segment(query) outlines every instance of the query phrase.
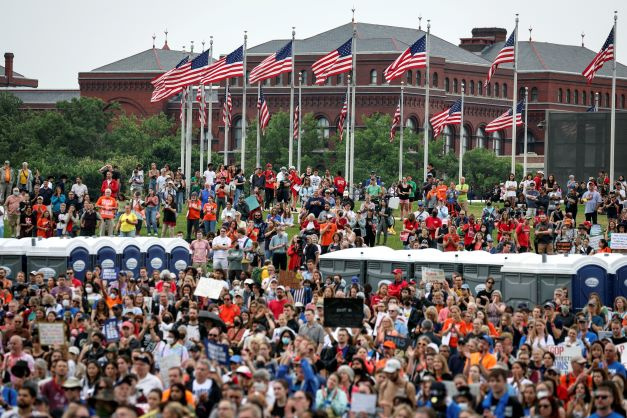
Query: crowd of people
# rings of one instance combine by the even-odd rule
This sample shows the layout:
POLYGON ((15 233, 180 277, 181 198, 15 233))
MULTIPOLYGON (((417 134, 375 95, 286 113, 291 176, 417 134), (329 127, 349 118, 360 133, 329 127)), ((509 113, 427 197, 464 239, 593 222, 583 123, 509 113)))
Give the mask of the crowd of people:
POLYGON ((138 235, 183 236, 190 241, 192 265, 179 273, 142 266, 137 277, 122 268, 110 281, 97 266, 78 280, 73 269, 49 278, 42 272, 8 272, 0 267, 0 327, 1 417, 166 417, 394 417, 625 417, 626 373, 622 353, 627 347, 627 300, 621 296, 610 302, 592 293, 584 310, 574 311, 569 289, 556 289, 552 298, 535 307, 523 303, 508 305, 491 276, 477 293, 457 272, 446 281, 430 283, 403 278, 400 270, 377 286, 362 283, 358 277, 323 276, 318 268, 320 255, 345 248, 386 244, 389 239, 400 239, 406 248, 439 248, 445 251, 458 250, 580 252, 602 213, 609 223, 598 251, 608 251, 612 233, 624 232, 627 221, 623 178, 610 188, 604 178, 566 184, 564 195, 551 175, 545 180, 542 172, 519 183, 512 177, 497 188, 477 218, 470 212, 469 187, 463 178, 447 186, 431 166, 425 183, 407 177, 387 188, 374 173, 352 196, 343 175, 307 168, 301 176, 294 168, 259 167, 248 178, 235 166, 210 166, 188 178, 179 170, 137 167, 126 181, 114 165, 103 166, 101 190, 90 191, 79 177, 72 183, 32 173, 25 162, 17 171, 6 161, 0 191, 10 236, 138 235), (364 318, 359 328, 325 326, 325 298, 362 299, 364 318), (204 276, 224 282, 218 298, 198 296, 196 290, 204 276), (64 344, 43 345, 52 324, 63 324, 64 344), (298 285, 280 284, 280 271, 297 271, 298 285), (186 231, 176 227, 177 214, 185 212, 186 231), (571 238, 571 248, 562 243, 564 235, 571 238), (583 219, 575 208, 584 203, 583 219), (224 357, 215 352, 224 347, 224 357))

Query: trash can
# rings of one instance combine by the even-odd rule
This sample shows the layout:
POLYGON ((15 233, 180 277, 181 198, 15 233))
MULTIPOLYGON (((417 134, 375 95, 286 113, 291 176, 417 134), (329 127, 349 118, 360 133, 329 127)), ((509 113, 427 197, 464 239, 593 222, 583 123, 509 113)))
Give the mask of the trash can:
POLYGON ((25 251, 27 271, 35 271, 43 273, 45 279, 58 276, 60 274, 65 274, 69 259, 68 254, 68 246, 71 240, 66 238, 53 237, 45 239, 27 239, 32 242, 30 246, 25 246, 25 251))
POLYGON ((92 270, 93 266, 93 260, 90 251, 90 239, 77 237, 69 240, 67 248, 68 252, 68 267, 71 267, 74 272, 74 277, 82 281, 85 279, 85 275, 88 270, 92 270))
POLYGON ((422 267, 441 269, 445 272, 445 277, 450 280, 454 272, 460 272, 460 267, 458 264, 459 252, 444 252, 436 249, 428 248, 429 249, 413 250, 409 250, 412 254, 414 277, 418 283, 422 278, 422 267))
POLYGON ((136 239, 137 238, 121 238, 118 246, 121 269, 129 271, 133 274, 133 277, 139 277, 139 270, 144 264, 143 255, 141 251, 140 246, 136 239))
POLYGON ((618 296, 627 297, 627 257, 625 254, 613 253, 607 253, 603 254, 597 254, 594 256, 603 259, 608 265, 608 272, 610 279, 614 285, 613 294, 612 298, 614 299, 618 296))
MULTIPOLYGON (((407 254, 402 254, 387 247, 376 247, 374 248, 369 248, 366 260, 366 283, 370 283, 374 290, 378 288, 378 283, 382 280, 392 280, 394 275, 392 271, 397 268, 403 269, 403 279, 411 279, 411 263, 406 261, 411 257, 407 254)), ((409 251, 404 252, 408 253, 409 251)))
POLYGON ((366 277, 366 262, 368 255, 372 255, 374 248, 351 248, 325 254, 320 256, 319 269, 323 278, 336 274, 339 274, 348 284, 353 276, 358 276, 360 279, 360 283, 364 284, 366 277))
POLYGON ((169 255, 168 260, 168 267, 170 271, 177 274, 181 271, 185 270, 188 266, 191 266, 191 252, 189 243, 182 239, 176 238, 171 239, 164 239, 161 241, 165 241, 165 249, 167 254, 169 255))
POLYGON ((118 253, 118 245, 117 238, 101 237, 95 238, 91 241, 90 253, 92 254, 93 266, 98 266, 102 269, 120 268, 118 253))
POLYGON ((552 256, 564 259, 571 259, 570 264, 574 270, 571 299, 574 310, 579 310, 585 307, 589 299, 590 293, 595 292, 599 294, 604 305, 609 306, 613 306, 614 289, 614 284, 608 274, 609 265, 603 258, 580 255, 570 255, 567 257, 561 256, 552 256))
POLYGON ((15 280, 17 273, 23 270, 26 249, 25 246, 31 245, 31 239, 27 238, 21 239, 10 238, 6 239, 0 239, 0 267, 6 271, 6 277, 15 280))

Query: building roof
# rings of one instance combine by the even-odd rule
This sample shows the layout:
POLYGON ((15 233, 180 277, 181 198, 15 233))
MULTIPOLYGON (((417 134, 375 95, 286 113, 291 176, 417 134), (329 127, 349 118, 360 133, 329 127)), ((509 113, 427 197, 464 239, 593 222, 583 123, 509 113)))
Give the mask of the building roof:
MULTIPOLYGON (((366 23, 357 23, 357 53, 400 53, 426 33, 416 29, 366 23)), ((338 47, 352 37, 353 30, 352 23, 348 23, 305 39, 296 39, 295 44, 295 54, 320 54, 327 53, 338 47)), ((490 66, 490 64, 481 56, 474 54, 436 36, 430 35, 431 55, 444 58, 448 61, 490 66)), ((271 54, 284 45, 290 39, 282 39, 269 41, 248 49, 248 54, 271 54)))
POLYGON ((80 98, 80 90, 57 90, 23 89, 8 89, 3 91, 7 91, 20 99, 25 105, 34 104, 40 105, 43 104, 55 104, 60 101, 68 101, 76 98, 80 98))
POLYGON ((194 57, 199 54, 183 51, 179 51, 168 49, 151 48, 136 54, 94 69, 90 72, 147 72, 156 73, 166 71, 174 67, 185 57, 189 55, 194 57))
MULTIPOLYGON (((5 67, 4 66, 0 66, 0 76, 4 76, 6 75, 5 71, 5 67)), ((13 77, 20 77, 24 78, 25 77, 21 74, 14 71, 13 72, 13 77)))
MULTIPOLYGON (((596 52, 585 47, 572 45, 565 45, 545 42, 527 41, 518 41, 518 54, 519 58, 518 69, 521 72, 542 72, 546 71, 576 74, 580 74, 595 57, 596 52)), ((499 42, 485 48, 480 55, 491 62, 502 48, 504 42, 499 42)), ((623 78, 627 78, 627 68, 624 64, 617 63, 617 77, 623 78)), ((607 63, 597 74, 603 76, 612 76, 612 68, 611 63, 607 63)), ((513 68, 512 63, 502 65, 505 68, 513 68)))

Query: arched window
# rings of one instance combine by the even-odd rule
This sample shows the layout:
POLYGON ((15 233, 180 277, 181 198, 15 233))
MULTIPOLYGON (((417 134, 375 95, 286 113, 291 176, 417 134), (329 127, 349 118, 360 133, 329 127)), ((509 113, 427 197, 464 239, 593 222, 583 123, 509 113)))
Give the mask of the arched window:
POLYGON ((484 82, 481 81, 477 82, 478 94, 480 96, 484 95, 483 94, 483 83, 484 82))
POLYGON ((405 128, 409 130, 410 132, 415 133, 417 132, 417 129, 418 123, 415 117, 408 117, 405 124, 405 128))
POLYGON ((276 77, 275 78, 275 85, 280 86, 282 85, 282 74, 281 74, 276 77))
POLYGON ((338 75, 337 74, 336 81, 336 85, 343 85, 344 83, 344 78, 345 74, 343 73, 338 75))
MULTIPOLYGON (((534 152, 534 148, 536 140, 533 134, 529 129, 527 132, 527 153, 534 152)), ((521 138, 521 140, 524 136, 524 130, 521 138)), ((524 147, 523 150, 521 150, 521 154, 522 153, 524 152, 524 147)), ((523 147, 525 146, 523 142, 523 147)))
POLYGON ((422 84, 421 77, 421 73, 418 69, 416 72, 416 86, 420 86, 422 84))
POLYGON ((499 83, 495 83, 494 88, 494 97, 496 97, 498 98, 500 94, 500 87, 499 83))
POLYGON ((432 75, 432 87, 437 88, 438 86, 438 73, 436 72, 435 71, 432 75))
POLYGON ((574 90, 574 104, 577 105, 579 104, 579 92, 578 90, 574 90))
POLYGON ((465 153, 468 149, 472 148, 469 145, 470 138, 469 131, 467 127, 468 126, 464 126, 461 130, 460 136, 461 135, 460 141, 462 148, 462 153, 465 153))
POLYGON ((470 94, 473 95, 475 94, 475 84, 474 80, 471 80, 470 83, 470 94))
POLYGON ((410 70, 408 70, 406 74, 406 84, 408 85, 412 85, 413 77, 412 71, 410 70))
POLYGON ((445 80, 445 90, 447 93, 450 92, 450 81, 448 77, 446 77, 445 80))
POLYGON ((508 87, 506 83, 504 83, 502 87, 503 91, 502 94, 503 92, 503 97, 506 98, 508 97, 508 87))
POLYGON ((571 91, 572 90, 568 89, 566 91, 566 103, 569 104, 571 103, 571 91))
POLYGON ((489 82, 487 85, 486 91, 486 95, 489 97, 491 96, 492 92, 492 86, 489 82))
POLYGON ((287 74, 287 84, 288 86, 291 85, 292 81, 292 73, 290 72, 288 73, 287 74))
POLYGON ((461 87, 464 91, 464 94, 468 94, 468 86, 466 82, 466 80, 462 79, 461 83, 461 87))
POLYGON ((625 106, 625 96, 623 93, 621 96, 621 108, 623 108, 624 110, 625 106))
POLYGON ((319 139, 323 140, 327 140, 328 139, 330 135, 329 128, 329 121, 326 117, 322 116, 319 116, 316 121, 317 131, 319 139))
POLYGON ((606 93, 605 96, 605 107, 610 107, 610 97, 609 93, 606 93))
POLYGON ((501 135, 499 131, 496 131, 492 133, 493 149, 496 155, 501 155, 502 149, 502 142, 501 135))
POLYGON ((584 89, 584 91, 582 91, 582 104, 585 106, 587 103, 587 93, 584 89))
POLYGON ((476 147, 479 148, 483 148, 485 147, 486 139, 486 133, 484 127, 479 127, 476 132, 476 147))
POLYGON ((232 136, 233 150, 240 150, 241 148, 242 130, 242 121, 241 117, 234 121, 232 129, 232 136))
POLYGON ((305 70, 301 70, 300 75, 301 75, 302 85, 307 85, 307 71, 305 70))
POLYGON ((377 83, 377 71, 374 69, 373 68, 370 72, 370 84, 376 85, 377 83))
POLYGON ((563 92, 561 88, 559 88, 557 94, 557 101, 558 103, 562 103, 563 99, 563 92))
POLYGON ((595 95, 594 91, 591 91, 590 94, 590 106, 596 105, 595 104, 595 95))
POLYGON ((453 148, 453 144, 454 132, 453 128, 449 125, 446 125, 443 130, 444 139, 445 153, 450 153, 453 148))
POLYGON ((458 80, 455 78, 454 77, 453 84, 453 92, 457 94, 459 92, 458 89, 458 80))
POLYGON ((537 102, 538 100, 538 90, 536 87, 532 87, 531 90, 531 99, 529 99, 533 102, 537 102))

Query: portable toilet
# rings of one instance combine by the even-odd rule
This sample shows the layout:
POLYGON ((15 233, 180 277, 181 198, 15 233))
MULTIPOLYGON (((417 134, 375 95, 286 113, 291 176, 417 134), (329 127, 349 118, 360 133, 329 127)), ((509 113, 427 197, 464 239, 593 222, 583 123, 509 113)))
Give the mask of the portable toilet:
POLYGON ((118 238, 106 237, 98 237, 91 240, 90 252, 92 255, 93 263, 94 267, 99 266, 102 270, 103 268, 110 269, 120 267, 118 255, 118 238))
POLYGON ((25 252, 27 268, 28 271, 35 271, 43 273, 45 279, 58 276, 60 274, 64 274, 68 265, 69 256, 68 249, 73 239, 53 237, 45 239, 27 239, 32 242, 30 246, 25 246, 25 252))
MULTIPOLYGON (((556 287, 566 287, 570 289, 573 274, 560 272, 549 272, 545 265, 543 267, 543 256, 532 253, 521 254, 517 257, 511 257, 504 261, 501 271, 502 282, 501 283, 501 290, 505 303, 515 307, 521 303, 526 303, 533 306, 544 301, 540 295, 540 285, 541 281, 547 286, 553 283, 553 289, 556 287)), ((550 290, 550 297, 552 297, 553 290, 550 290)))
POLYGON ((171 272, 178 274, 179 272, 184 270, 191 265, 191 255, 190 244, 184 240, 179 238, 170 238, 168 239, 162 239, 165 243, 165 249, 168 256, 168 267, 171 272))
POLYGON ((93 259, 90 253, 91 239, 89 238, 79 237, 75 238, 63 240, 67 242, 68 258, 68 267, 71 267, 74 272, 74 277, 80 280, 84 280, 87 271, 93 269, 93 259))
POLYGON ((506 260, 519 255, 517 254, 494 254, 484 251, 461 251, 458 258, 461 271, 465 283, 469 285, 474 292, 477 286, 484 285, 488 276, 492 277, 495 281, 494 288, 502 291, 502 282, 503 280, 501 270, 506 260))
POLYGON ((18 239, 12 238, 8 238, 6 239, 0 239, 0 268, 3 268, 6 272, 6 277, 15 280, 17 273, 23 270, 23 264, 26 250, 25 246, 31 245, 31 238, 18 239))
POLYGON ((590 293, 597 292, 605 306, 613 306, 614 288, 614 284, 611 277, 608 274, 609 265, 603 258, 584 255, 569 255, 568 257, 560 256, 552 256, 561 259, 565 262, 570 259, 570 264, 573 269, 572 299, 572 305, 575 310, 583 309, 586 305, 589 299, 590 293))
POLYGON ((603 259, 608 265, 608 273, 613 281, 614 285, 613 299, 619 296, 626 297, 627 299, 627 255, 618 253, 606 253, 602 254, 597 254, 594 256, 603 259))
POLYGON ((443 270, 447 279, 451 279, 454 272, 460 272, 458 264, 459 252, 443 252, 437 249, 427 248, 428 249, 409 250, 412 254, 414 277, 418 283, 422 278, 422 269, 423 267, 443 270))
POLYGON ((408 280, 411 276, 411 265, 406 262, 408 255, 402 255, 388 247, 384 246, 380 246, 367 249, 366 266, 366 283, 370 283, 375 290, 380 281, 385 279, 390 280, 394 279, 392 271, 397 268, 403 269, 403 278, 408 280))
POLYGON ((144 254, 145 266, 147 268, 149 276, 155 270, 161 271, 169 268, 169 263, 168 256, 165 249, 164 243, 164 239, 144 237, 140 238, 136 238, 140 245, 140 251, 144 254))
POLYGON ((133 275, 133 277, 138 277, 140 268, 144 265, 143 255, 141 251, 140 246, 136 238, 132 238, 120 238, 118 248, 120 260, 120 265, 122 270, 130 271, 133 275))
POLYGON ((320 256, 319 265, 319 270, 323 278, 336 274, 338 274, 348 283, 353 276, 359 277, 361 284, 365 283, 366 277, 366 263, 367 257, 373 255, 373 248, 367 247, 361 248, 350 248, 325 254, 320 256))

